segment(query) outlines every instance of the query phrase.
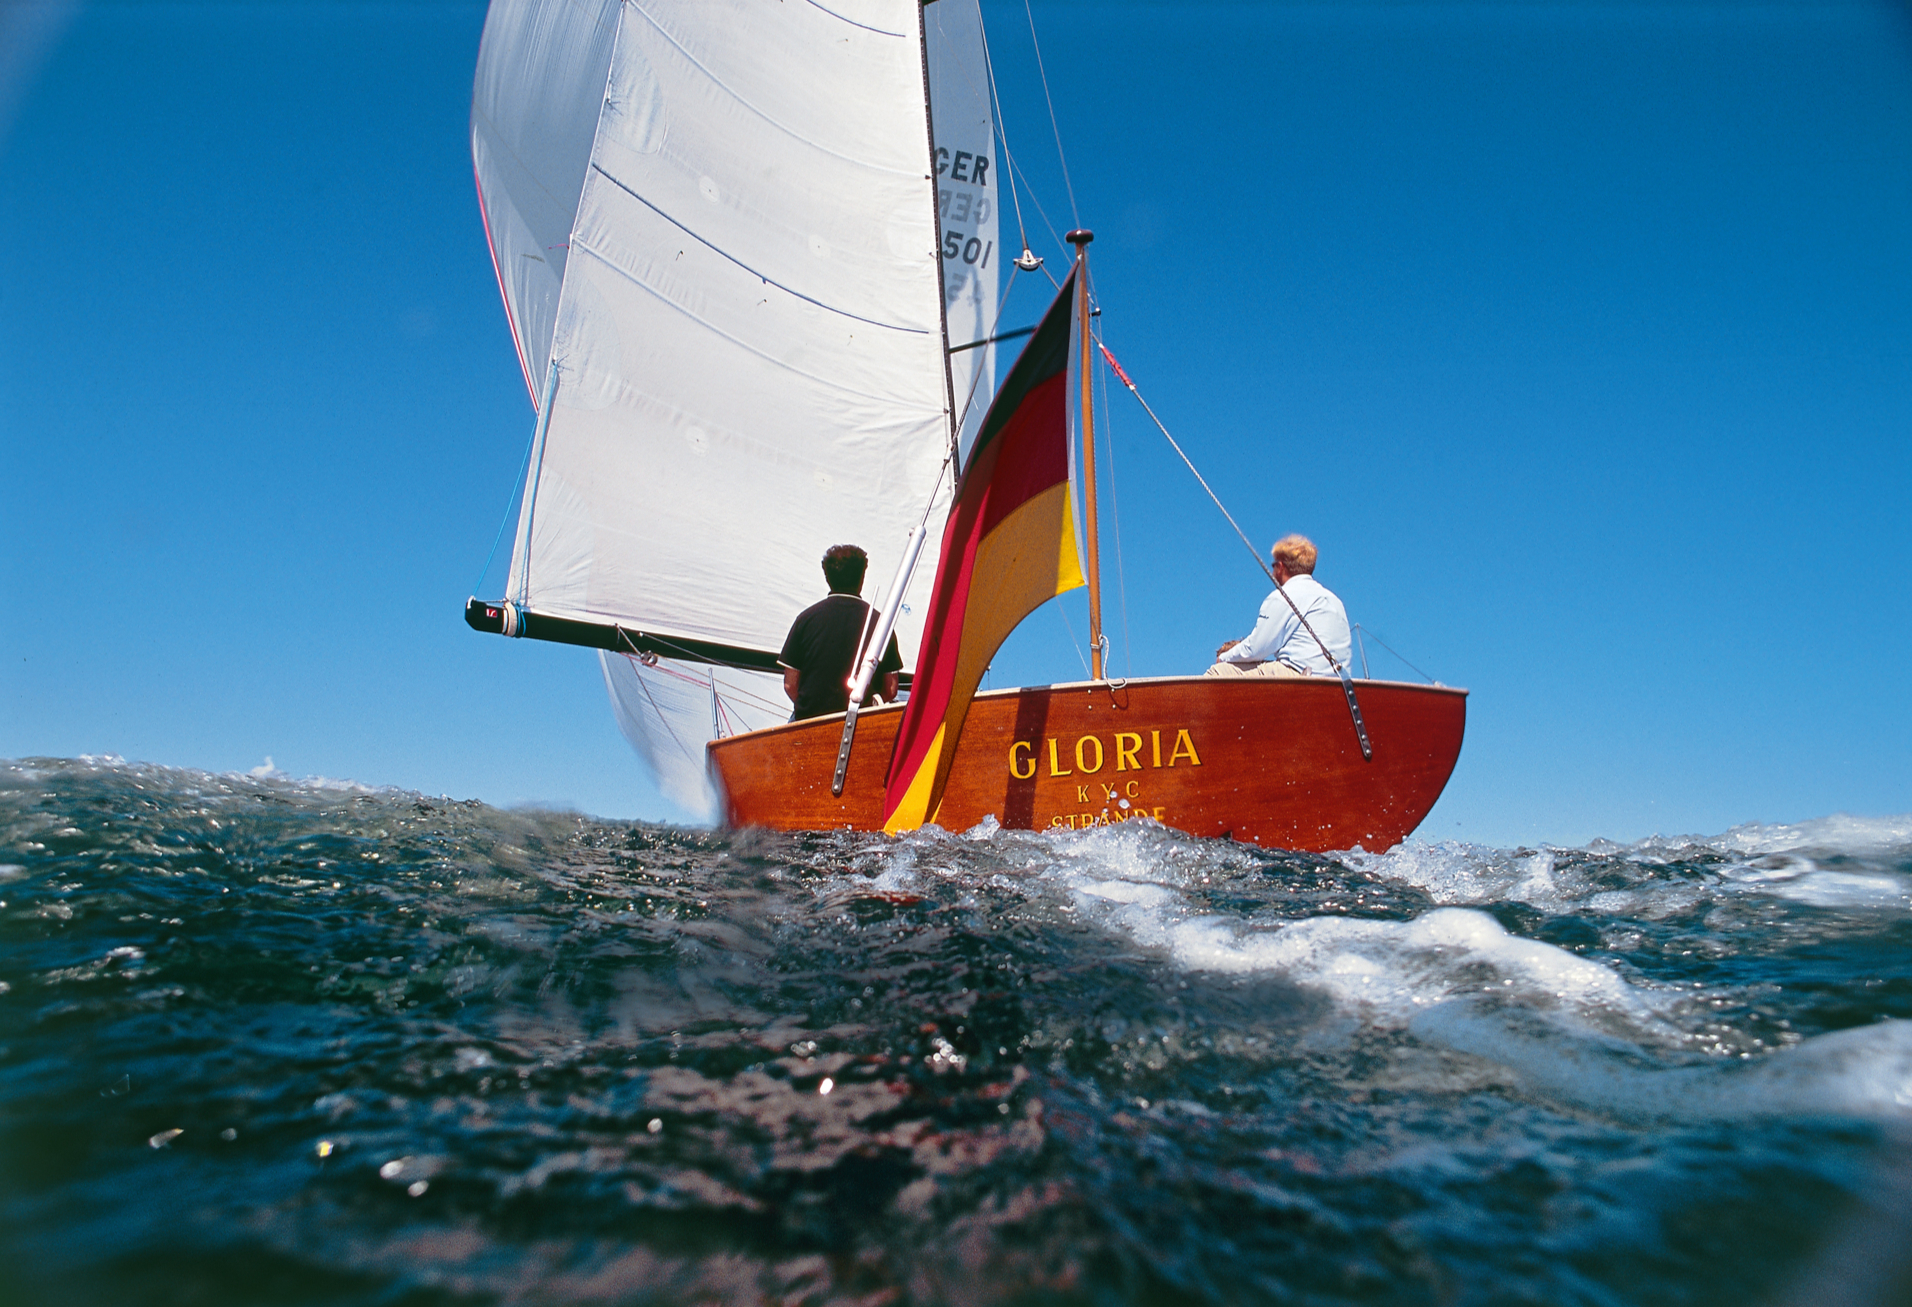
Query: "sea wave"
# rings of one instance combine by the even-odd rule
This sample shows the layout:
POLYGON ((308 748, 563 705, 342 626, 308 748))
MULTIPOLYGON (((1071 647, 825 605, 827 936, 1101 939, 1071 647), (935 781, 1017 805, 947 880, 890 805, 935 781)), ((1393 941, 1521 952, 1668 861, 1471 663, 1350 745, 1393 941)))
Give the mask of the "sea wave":
POLYGON ((1912 1109, 1912 818, 1833 818, 1698 837, 1529 849, 1415 841, 1385 854, 1302 855, 1195 838, 1142 821, 1084 832, 924 831, 902 836, 689 830, 487 805, 263 768, 227 775, 90 757, 0 763, 0 1156, 0 1240, 39 1301, 216 1301, 247 1297, 261 1276, 318 1300, 1110 1302, 1690 1301, 1756 1298, 1809 1265, 1843 1209, 1891 1180, 1912 1109))

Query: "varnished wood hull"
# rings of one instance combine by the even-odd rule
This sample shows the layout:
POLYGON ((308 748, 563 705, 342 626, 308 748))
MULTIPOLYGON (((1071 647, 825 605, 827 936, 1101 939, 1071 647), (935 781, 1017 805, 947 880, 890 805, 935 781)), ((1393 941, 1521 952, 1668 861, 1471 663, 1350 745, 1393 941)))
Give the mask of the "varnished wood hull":
MULTIPOLYGON (((1465 727, 1465 690, 1389 682, 1355 682, 1375 756, 1364 762, 1339 681, 1325 678, 1294 680, 1188 677, 1033 687, 978 694, 971 707, 936 824, 960 831, 992 815, 1006 828, 1081 827, 1145 816, 1200 836, 1224 836, 1265 846, 1311 851, 1392 848, 1408 835, 1432 809, 1456 763, 1465 727)), ((714 741, 708 752, 730 825, 794 830, 881 829, 884 779, 902 709, 895 705, 861 713, 844 793, 836 798, 830 790, 843 716, 813 719, 714 741)))

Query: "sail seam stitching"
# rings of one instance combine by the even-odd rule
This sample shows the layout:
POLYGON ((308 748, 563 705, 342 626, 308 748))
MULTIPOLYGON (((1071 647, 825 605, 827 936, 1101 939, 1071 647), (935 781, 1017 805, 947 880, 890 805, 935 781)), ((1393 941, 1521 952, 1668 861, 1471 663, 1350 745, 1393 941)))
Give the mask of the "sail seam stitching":
POLYGON ((832 17, 851 26, 877 34, 899 39, 905 39, 911 34, 903 32, 895 32, 858 22, 829 8, 815 0, 807 0, 811 6, 832 17))
POLYGON ((716 254, 767 285, 773 286, 796 298, 843 317, 881 328, 910 334, 929 335, 927 328, 911 327, 868 318, 831 305, 768 277, 719 247, 638 193, 594 161, 591 168, 613 185, 716 254))
POLYGON ((719 88, 738 104, 763 121, 791 138, 823 153, 862 168, 895 176, 914 177, 915 169, 889 167, 844 153, 800 133, 747 99, 718 76, 640 5, 628 0, 631 7, 713 85, 719 88))
MULTIPOLYGON (((574 237, 573 248, 590 254, 611 270, 698 325, 765 361, 788 372, 834 389, 842 393, 881 403, 897 403, 897 396, 874 394, 847 386, 832 378, 822 376, 794 366, 726 331, 668 297, 591 245, 574 237)), ((935 412, 939 426, 943 418, 943 409, 939 405, 935 412)), ((924 335, 928 332, 915 332, 924 335)))

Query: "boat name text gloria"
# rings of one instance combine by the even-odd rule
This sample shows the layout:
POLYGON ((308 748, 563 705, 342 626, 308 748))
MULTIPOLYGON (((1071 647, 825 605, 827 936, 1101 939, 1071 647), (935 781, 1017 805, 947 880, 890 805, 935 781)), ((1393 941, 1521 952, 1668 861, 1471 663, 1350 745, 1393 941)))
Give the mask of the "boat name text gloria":
MULTIPOLYGON (((1116 732, 1110 737, 1111 745, 1105 750, 1102 738, 1095 735, 1077 736, 1072 751, 1074 767, 1066 766, 1062 743, 1058 738, 1044 738, 1042 742, 1047 759, 1047 776, 1051 778, 1098 773, 1112 760, 1116 771, 1142 770, 1144 766, 1140 758, 1144 742, 1139 732, 1116 732)), ((1150 768, 1174 767, 1179 762, 1201 767, 1202 762, 1189 732, 1186 728, 1178 730, 1165 763, 1160 729, 1150 730, 1148 743, 1150 768)), ((1029 780, 1038 774, 1038 758, 1035 741, 1018 740, 1009 749, 1009 772, 1012 779, 1029 780)))

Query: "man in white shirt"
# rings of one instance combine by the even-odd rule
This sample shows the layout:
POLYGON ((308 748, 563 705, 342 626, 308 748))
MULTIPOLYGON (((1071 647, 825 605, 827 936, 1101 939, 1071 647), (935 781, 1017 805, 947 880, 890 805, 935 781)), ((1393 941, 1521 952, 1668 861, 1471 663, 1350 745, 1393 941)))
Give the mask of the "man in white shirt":
POLYGON ((1323 643, 1339 664, 1348 664, 1351 642, 1350 628, 1342 602, 1312 577, 1318 550, 1306 537, 1291 534, 1273 545, 1272 560, 1277 587, 1260 607, 1258 623, 1248 637, 1222 646, 1206 675, 1284 677, 1337 674, 1323 650, 1323 643))

